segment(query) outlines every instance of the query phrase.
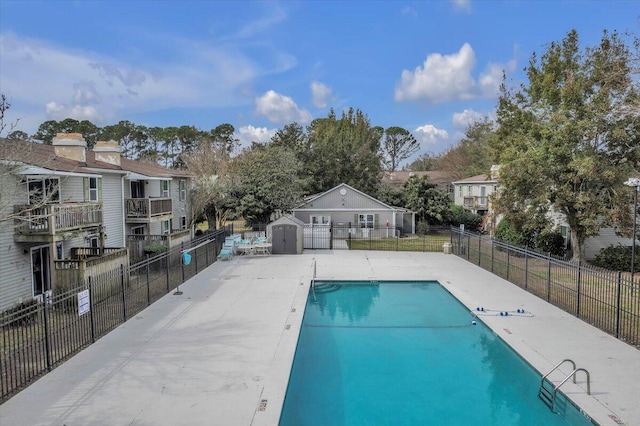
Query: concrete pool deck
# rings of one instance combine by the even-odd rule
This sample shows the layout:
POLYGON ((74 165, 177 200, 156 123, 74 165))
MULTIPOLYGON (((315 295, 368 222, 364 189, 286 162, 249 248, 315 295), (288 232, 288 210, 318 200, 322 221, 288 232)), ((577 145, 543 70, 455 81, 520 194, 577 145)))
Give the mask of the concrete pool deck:
MULTIPOLYGON (((318 279, 369 280, 437 280, 472 311, 477 306, 499 310, 523 309, 533 313, 534 317, 484 316, 480 318, 543 374, 564 358, 570 358, 591 373, 591 396, 587 396, 585 375, 578 373, 576 385, 568 381, 561 390, 601 425, 640 425, 640 351, 591 326, 511 284, 454 255, 428 253, 325 250, 311 251, 295 256, 236 257, 227 262, 217 262, 181 286, 182 295, 176 296, 170 293, 0 406, 0 425, 185 425, 262 426, 277 425, 296 345, 315 259, 318 279)), ((552 378, 557 383, 571 371, 566 363, 552 378)))

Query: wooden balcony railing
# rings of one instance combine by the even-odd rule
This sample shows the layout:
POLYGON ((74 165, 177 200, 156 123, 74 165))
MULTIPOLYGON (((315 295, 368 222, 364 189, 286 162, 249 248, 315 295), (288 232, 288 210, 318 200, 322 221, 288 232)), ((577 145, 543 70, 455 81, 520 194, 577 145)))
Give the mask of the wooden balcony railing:
POLYGON ((130 219, 150 219, 154 217, 168 215, 172 214, 172 202, 171 198, 131 198, 126 200, 126 216, 130 219))
POLYGON ((463 202, 464 207, 469 208, 487 208, 488 206, 488 197, 486 196, 465 196, 463 202))
POLYGON ((102 214, 103 208, 102 203, 62 203, 60 204, 48 204, 36 207, 32 205, 14 205, 14 211, 16 218, 16 225, 15 230, 16 234, 30 234, 53 235, 71 231, 94 227, 102 225, 103 218, 102 214))
POLYGON ((61 287, 69 286, 75 283, 85 282, 90 276, 94 276, 111 271, 123 265, 129 265, 129 256, 127 248, 106 248, 79 247, 71 249, 72 259, 54 260, 56 279, 57 285, 61 287))

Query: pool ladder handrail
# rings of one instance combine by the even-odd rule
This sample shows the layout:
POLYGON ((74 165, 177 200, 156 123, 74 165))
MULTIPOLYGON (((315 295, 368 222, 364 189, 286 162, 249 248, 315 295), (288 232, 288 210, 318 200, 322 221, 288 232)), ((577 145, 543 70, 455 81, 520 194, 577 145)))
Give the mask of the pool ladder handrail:
POLYGON ((312 272, 311 287, 313 288, 315 287, 316 273, 316 261, 317 260, 313 259, 312 268, 312 272))
MULTIPOLYGON (((582 371, 586 374, 587 382, 587 394, 591 396, 590 387, 590 374, 585 368, 576 368, 576 363, 570 359, 564 359, 556 365, 544 375, 542 376, 538 396, 554 413, 555 402, 559 388, 570 378, 573 378, 573 383, 576 383, 576 376, 577 372, 582 371), (570 362, 573 368, 572 372, 568 375, 557 385, 553 389, 553 393, 547 388, 544 385, 545 381, 550 374, 566 362, 570 362)), ((547 380, 552 386, 554 382, 547 380)))

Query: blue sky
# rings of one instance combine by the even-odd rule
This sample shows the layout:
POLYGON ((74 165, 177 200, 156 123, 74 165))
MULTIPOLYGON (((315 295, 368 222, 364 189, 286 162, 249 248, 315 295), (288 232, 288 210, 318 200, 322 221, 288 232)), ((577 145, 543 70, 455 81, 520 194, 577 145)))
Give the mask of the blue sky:
POLYGON ((325 117, 332 106, 338 112, 351 106, 365 111, 373 125, 405 127, 421 142, 421 152, 439 153, 458 141, 470 121, 494 113, 502 70, 513 84, 523 81, 523 69, 533 52, 541 53, 549 42, 560 40, 575 27, 585 46, 597 43, 604 29, 640 33, 640 4, 636 1, 498 1, 463 0, 449 1, 311 1, 253 2, 231 1, 85 1, 26 1, 0 0, 0 89, 12 103, 9 119, 20 119, 19 129, 33 134, 44 120, 87 119, 101 126, 125 120, 149 126, 194 125, 206 131, 222 123, 232 123, 243 143, 268 140, 275 130, 292 121, 307 124, 314 118, 325 117))

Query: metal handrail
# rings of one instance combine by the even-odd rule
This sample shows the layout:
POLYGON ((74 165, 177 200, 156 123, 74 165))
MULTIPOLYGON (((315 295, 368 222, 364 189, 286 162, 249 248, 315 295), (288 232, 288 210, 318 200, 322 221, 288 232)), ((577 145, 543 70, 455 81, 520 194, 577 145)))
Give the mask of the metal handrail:
POLYGON ((575 384, 575 377, 576 365, 574 361, 570 359, 564 359, 557 364, 550 370, 544 375, 542 376, 541 381, 541 386, 543 385, 546 378, 548 376, 554 371, 558 368, 564 363, 566 362, 570 362, 572 364, 574 372, 574 377, 573 381, 575 384))
POLYGON ((556 395, 559 388, 572 376, 573 376, 573 382, 576 383, 576 381, 575 377, 577 372, 580 371, 584 371, 586 375, 587 379, 587 394, 590 395, 590 375, 588 371, 586 369, 582 368, 578 368, 573 370, 571 374, 570 374, 561 382, 554 388, 554 400, 556 395))

